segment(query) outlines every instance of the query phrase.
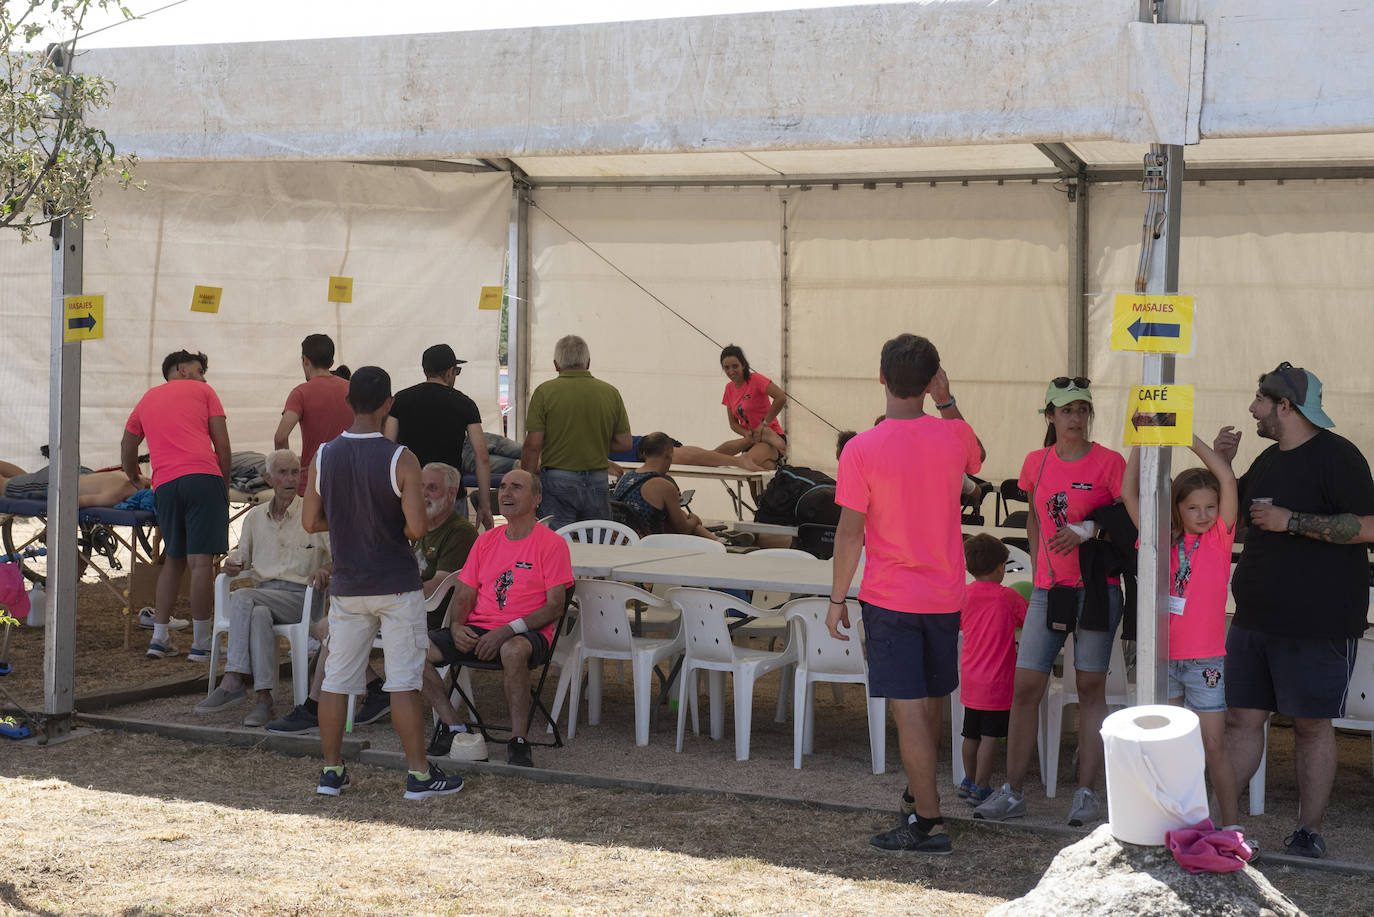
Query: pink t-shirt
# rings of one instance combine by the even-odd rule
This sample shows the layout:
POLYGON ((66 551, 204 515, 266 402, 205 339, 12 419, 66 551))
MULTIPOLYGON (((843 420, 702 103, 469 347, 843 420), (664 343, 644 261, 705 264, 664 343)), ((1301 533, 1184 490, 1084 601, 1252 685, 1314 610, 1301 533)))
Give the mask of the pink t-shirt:
POLYGON ((1169 646, 1171 659, 1195 659, 1225 655, 1225 611, 1235 530, 1219 520, 1208 531, 1198 536, 1185 534, 1182 545, 1189 564, 1189 577, 1181 592, 1178 587, 1179 557, 1178 544, 1170 545, 1170 595, 1184 595, 1186 602, 1183 615, 1169 614, 1169 646))
POLYGON ((1024 624, 1028 603, 1020 593, 999 583, 976 581, 967 585, 960 626, 964 633, 960 664, 960 700, 964 706, 980 710, 1009 710, 1013 699, 1016 658, 1015 630, 1024 624))
MULTIPOLYGON (((330 441, 352 425, 354 417, 353 412, 347 401, 349 382, 331 374, 323 374, 297 385, 288 396, 283 410, 295 413, 299 418, 302 439, 301 466, 307 468, 319 445, 330 441)), ((306 485, 302 476, 302 493, 306 485)))
MULTIPOLYGON (((1017 485, 1031 496, 1031 503, 1039 524, 1039 543, 1036 547, 1034 586, 1048 589, 1054 585, 1079 585, 1081 577, 1077 551, 1049 554, 1046 543, 1065 524, 1082 522, 1091 512, 1116 500, 1120 495, 1126 460, 1118 453, 1094 442, 1087 454, 1077 461, 1069 462, 1060 459, 1053 446, 1031 452, 1026 456, 1017 485)), ((1112 578, 1108 581, 1115 584, 1120 579, 1112 578)))
MULTIPOLYGON (((748 429, 755 429, 767 415, 771 407, 771 400, 766 392, 771 380, 756 371, 752 371, 748 380, 738 387, 734 382, 727 382, 721 403, 726 406, 736 422, 748 429)), ((780 435, 786 435, 775 417, 769 424, 770 428, 780 435)))
MULTIPOLYGON (((547 590, 558 585, 571 586, 574 580, 568 543, 544 525, 536 525, 529 536, 516 541, 508 540, 504 524, 481 534, 475 542, 459 575, 459 580, 478 591, 475 607, 465 623, 490 630, 533 612, 545 604, 547 590)), ((541 630, 551 643, 556 621, 541 630)))
POLYGON ((186 379, 168 381, 147 391, 130 414, 125 429, 132 434, 146 438, 152 466, 152 481, 154 488, 179 477, 191 474, 212 474, 220 477, 222 471, 210 437, 208 419, 226 414, 213 388, 208 383, 186 379))
POLYGON ((960 521, 960 496, 963 473, 976 473, 981 467, 979 444, 971 427, 963 421, 924 416, 911 419, 888 419, 851 439, 840 456, 836 503, 866 515, 865 534, 866 563, 858 598, 888 610, 919 613, 948 613, 960 610, 964 600, 965 566, 960 521))

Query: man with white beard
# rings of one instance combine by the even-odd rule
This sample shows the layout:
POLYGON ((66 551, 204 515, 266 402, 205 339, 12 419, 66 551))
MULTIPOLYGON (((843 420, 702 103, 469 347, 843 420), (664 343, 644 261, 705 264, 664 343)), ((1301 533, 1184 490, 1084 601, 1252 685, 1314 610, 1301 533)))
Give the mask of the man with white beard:
MULTIPOLYGON (((461 490, 461 475, 457 469, 447 463, 431 462, 422 468, 422 488, 428 522, 427 533, 412 544, 420 567, 424 594, 428 598, 447 576, 461 569, 478 534, 473 524, 454 511, 455 503, 461 490)), ((441 627, 443 611, 430 612, 436 618, 427 622, 430 629, 441 627)))

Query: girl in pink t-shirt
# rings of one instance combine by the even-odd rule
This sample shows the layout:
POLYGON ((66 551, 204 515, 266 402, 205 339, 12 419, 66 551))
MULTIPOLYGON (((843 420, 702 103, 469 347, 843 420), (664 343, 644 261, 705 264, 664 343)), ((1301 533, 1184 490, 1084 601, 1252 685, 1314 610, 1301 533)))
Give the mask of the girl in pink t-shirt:
POLYGON ((772 470, 786 451, 786 435, 776 419, 788 398, 782 389, 762 374, 752 370, 741 348, 732 344, 722 349, 720 360, 721 366, 730 381, 725 388, 721 403, 727 408, 727 422, 737 437, 721 444, 715 451, 728 455, 746 454, 746 459, 758 470, 772 470))
MULTIPOLYGON (((1204 463, 1207 469, 1191 468, 1175 476, 1170 490, 1171 519, 1169 621, 1169 702, 1194 710, 1199 717, 1206 759, 1206 770, 1217 796, 1223 825, 1235 827, 1239 815, 1234 774, 1224 747, 1225 692, 1222 681, 1225 650, 1225 608, 1238 507, 1237 483, 1230 465, 1195 435, 1192 450, 1204 463)), ((1122 485, 1123 501, 1135 523, 1139 525, 1139 447, 1132 450, 1122 485)))

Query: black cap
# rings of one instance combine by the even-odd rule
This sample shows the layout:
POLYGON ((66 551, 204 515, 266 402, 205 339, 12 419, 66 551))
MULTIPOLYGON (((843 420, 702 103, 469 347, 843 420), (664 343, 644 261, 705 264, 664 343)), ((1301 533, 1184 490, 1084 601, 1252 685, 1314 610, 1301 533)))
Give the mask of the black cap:
POLYGON ((452 348, 446 344, 436 344, 426 349, 422 356, 422 368, 426 376, 439 375, 453 366, 468 362, 457 358, 452 348))

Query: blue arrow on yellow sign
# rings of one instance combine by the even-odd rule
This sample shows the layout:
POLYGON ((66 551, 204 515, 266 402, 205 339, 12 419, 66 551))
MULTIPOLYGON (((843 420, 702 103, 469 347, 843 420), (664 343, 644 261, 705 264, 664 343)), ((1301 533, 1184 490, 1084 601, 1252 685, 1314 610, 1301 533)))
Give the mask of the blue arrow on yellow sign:
POLYGON ((64 342, 71 342, 104 339, 103 294, 95 295, 78 295, 64 297, 64 315, 63 338, 64 342))

